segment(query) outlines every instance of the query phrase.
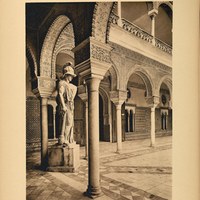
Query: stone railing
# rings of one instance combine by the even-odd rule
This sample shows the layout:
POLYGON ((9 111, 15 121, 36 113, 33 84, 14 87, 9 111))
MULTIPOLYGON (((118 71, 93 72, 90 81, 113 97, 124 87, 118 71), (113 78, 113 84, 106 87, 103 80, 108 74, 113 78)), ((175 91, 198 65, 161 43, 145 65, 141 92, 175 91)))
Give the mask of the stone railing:
MULTIPOLYGON (((150 34, 145 31, 141 28, 125 19, 122 18, 122 28, 127 31, 139 38, 150 43, 156 47, 167 53, 172 54, 172 47, 169 45, 158 39, 154 37, 150 34)), ((110 22, 117 25, 119 17, 113 13, 112 13, 110 17, 110 22)))
POLYGON ((148 33, 147 32, 143 30, 139 27, 124 19, 122 19, 122 25, 123 29, 124 29, 129 32, 135 35, 135 36, 140 38, 150 43, 152 43, 153 37, 153 36, 148 33))
POLYGON ((113 13, 110 15, 110 22, 114 24, 118 24, 118 21, 119 17, 113 13))
POLYGON ((172 54, 172 47, 171 46, 156 38, 155 39, 155 46, 164 51, 170 54, 172 54))

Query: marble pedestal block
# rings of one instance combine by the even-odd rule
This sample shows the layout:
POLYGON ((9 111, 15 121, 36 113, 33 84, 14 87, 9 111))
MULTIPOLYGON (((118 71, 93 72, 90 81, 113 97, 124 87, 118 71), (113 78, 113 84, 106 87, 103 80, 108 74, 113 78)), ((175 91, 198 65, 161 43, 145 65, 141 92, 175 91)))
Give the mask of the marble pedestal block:
POLYGON ((70 144, 67 146, 59 145, 57 144, 49 148, 48 149, 48 166, 47 170, 50 171, 69 172, 75 172, 78 168, 80 164, 79 147, 79 145, 75 143, 71 144, 70 144))

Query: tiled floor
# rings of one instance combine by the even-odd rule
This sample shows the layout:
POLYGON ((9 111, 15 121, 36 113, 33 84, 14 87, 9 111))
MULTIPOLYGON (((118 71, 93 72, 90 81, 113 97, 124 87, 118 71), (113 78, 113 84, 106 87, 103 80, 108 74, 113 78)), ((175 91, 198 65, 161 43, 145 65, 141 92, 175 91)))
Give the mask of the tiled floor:
MULTIPOLYGON (((157 200, 172 199, 172 179, 171 156, 171 137, 163 137, 156 140, 157 144, 155 148, 149 147, 149 140, 139 140, 123 142, 123 150, 122 154, 115 154, 116 143, 112 143, 100 142, 100 163, 101 187, 104 195, 96 199, 99 200, 107 200, 111 199, 118 200, 157 200)), ((75 200, 90 199, 82 194, 87 190, 87 162, 84 158, 85 149, 81 146, 80 150, 81 158, 81 165, 77 173, 44 172, 39 169, 40 153, 38 152, 32 153, 27 155, 27 200, 75 200)))

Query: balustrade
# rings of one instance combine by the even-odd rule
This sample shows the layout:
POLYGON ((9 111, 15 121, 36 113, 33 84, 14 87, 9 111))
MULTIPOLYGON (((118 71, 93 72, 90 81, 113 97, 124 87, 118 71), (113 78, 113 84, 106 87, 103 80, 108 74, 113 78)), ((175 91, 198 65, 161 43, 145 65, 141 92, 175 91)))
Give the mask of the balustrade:
MULTIPOLYGON (((172 47, 169 45, 158 39, 145 31, 141 28, 125 19, 122 18, 122 28, 127 31, 139 38, 150 43, 161 50, 167 53, 172 54, 172 47), (154 41, 156 42, 153 42, 154 41)), ((116 24, 117 26, 119 17, 116 15, 112 13, 111 16, 111 23, 116 24)))

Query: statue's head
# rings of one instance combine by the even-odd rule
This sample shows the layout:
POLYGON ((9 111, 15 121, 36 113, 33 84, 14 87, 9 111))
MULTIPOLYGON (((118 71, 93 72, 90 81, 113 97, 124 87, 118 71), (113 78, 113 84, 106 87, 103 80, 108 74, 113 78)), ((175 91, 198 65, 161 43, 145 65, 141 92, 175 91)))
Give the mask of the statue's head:
POLYGON ((73 64, 71 62, 67 62, 63 67, 63 78, 65 78, 67 76, 71 76, 72 78, 76 77, 76 74, 74 73, 73 64))

